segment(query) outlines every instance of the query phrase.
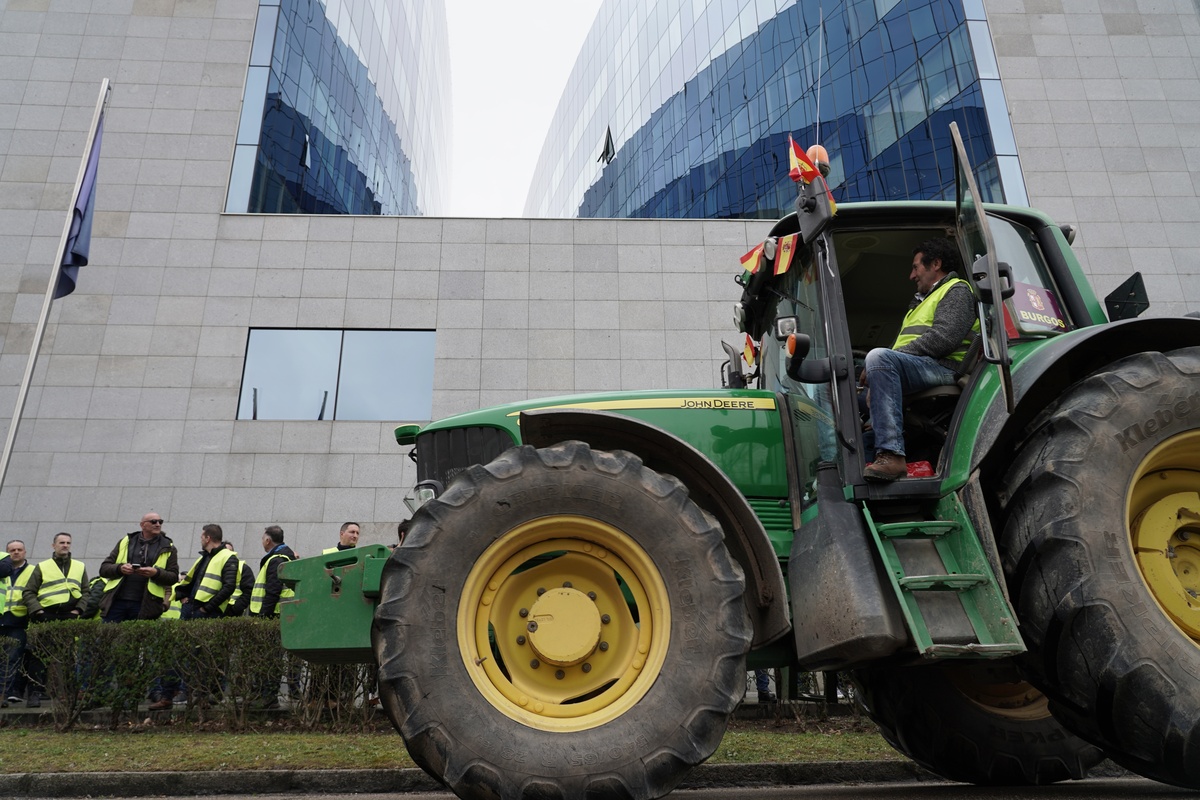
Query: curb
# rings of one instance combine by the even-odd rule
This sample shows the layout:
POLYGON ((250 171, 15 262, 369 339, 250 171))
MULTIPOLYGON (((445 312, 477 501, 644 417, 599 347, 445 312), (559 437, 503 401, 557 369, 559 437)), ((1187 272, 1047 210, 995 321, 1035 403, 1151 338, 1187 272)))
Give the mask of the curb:
MULTIPOLYGON (((358 793, 404 793, 445 791, 444 787, 419 769, 233 771, 218 772, 29 773, 0 775, 0 797, 135 797, 173 795, 241 795, 279 793, 329 794, 358 793)), ((693 770, 677 788, 687 789, 759 786, 932 781, 941 780, 911 762, 815 762, 790 764, 702 765, 693 770)))
MULTIPOLYGON (((342 795, 349 791, 356 793, 408 793, 446 791, 443 786, 418 768, 396 769, 328 770, 277 770, 213 772, 27 773, 0 775, 0 797, 120 797, 276 794, 281 793, 342 795)), ((911 761, 845 761, 835 762, 736 764, 703 764, 691 771, 678 788, 685 789, 921 782, 947 782, 911 761)), ((1106 760, 1090 770, 1090 778, 1129 777, 1130 772, 1106 760)))

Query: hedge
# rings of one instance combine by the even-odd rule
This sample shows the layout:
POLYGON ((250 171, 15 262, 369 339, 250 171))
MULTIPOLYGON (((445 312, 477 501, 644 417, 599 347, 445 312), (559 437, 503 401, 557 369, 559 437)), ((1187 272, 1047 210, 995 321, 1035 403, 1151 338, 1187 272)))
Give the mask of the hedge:
POLYGON ((151 689, 165 687, 169 695, 176 684, 186 689, 188 698, 184 719, 220 723, 235 731, 246 727, 250 713, 276 701, 281 692, 288 698, 292 719, 305 727, 362 728, 372 716, 375 673, 374 665, 307 664, 281 648, 278 620, 242 617, 210 620, 160 620, 105 624, 97 620, 51 622, 28 627, 28 658, 37 658, 46 665, 44 689, 51 699, 55 726, 63 732, 74 727, 85 709, 110 708, 110 725, 115 728, 124 714, 134 714, 151 689))

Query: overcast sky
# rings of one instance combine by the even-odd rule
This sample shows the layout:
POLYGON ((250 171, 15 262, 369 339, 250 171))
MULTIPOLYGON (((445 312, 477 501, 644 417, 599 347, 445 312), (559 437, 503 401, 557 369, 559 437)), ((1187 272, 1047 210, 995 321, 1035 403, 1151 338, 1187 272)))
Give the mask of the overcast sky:
POLYGON ((446 0, 452 79, 453 106, 452 181, 448 215, 467 217, 521 217, 535 164, 556 106, 602 0, 446 0))

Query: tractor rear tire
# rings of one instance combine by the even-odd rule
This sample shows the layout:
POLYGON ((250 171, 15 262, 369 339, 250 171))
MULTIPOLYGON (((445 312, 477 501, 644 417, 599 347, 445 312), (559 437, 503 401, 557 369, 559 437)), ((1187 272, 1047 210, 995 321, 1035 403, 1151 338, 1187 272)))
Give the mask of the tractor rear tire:
POLYGON ((859 700, 888 743, 922 766, 950 780, 985 785, 1036 785, 1081 778, 1104 757, 1100 750, 1065 730, 1049 713, 1045 696, 1022 680, 1010 660, 999 662, 942 663, 925 666, 876 668, 855 671, 852 677, 859 690, 859 700))
POLYGON ((721 527, 691 501, 679 480, 649 470, 633 453, 593 451, 582 442, 567 442, 543 449, 524 446, 508 450, 486 466, 471 466, 414 516, 405 542, 385 565, 372 635, 383 705, 416 763, 462 798, 657 798, 671 791, 691 768, 713 754, 744 691, 745 658, 753 632, 743 603, 744 577, 724 545, 721 527))
POLYGON ((1049 696, 1053 713, 1072 731, 1103 748, 1112 760, 1150 779, 1200 789, 1200 572, 1200 347, 1164 353, 1148 352, 1124 358, 1074 385, 1034 422, 1009 469, 1004 490, 1005 519, 1000 545, 1002 563, 1029 653, 1023 663, 1028 678, 1049 696))

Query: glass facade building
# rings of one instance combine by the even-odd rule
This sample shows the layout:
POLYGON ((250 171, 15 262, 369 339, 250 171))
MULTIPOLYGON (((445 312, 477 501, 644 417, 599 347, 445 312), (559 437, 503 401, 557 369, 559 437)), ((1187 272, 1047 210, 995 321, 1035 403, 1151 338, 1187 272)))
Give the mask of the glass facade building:
POLYGON ((421 215, 443 213, 448 176, 448 138, 451 123, 447 25, 444 0, 260 0, 226 205, 226 212, 421 215))
POLYGON ((606 0, 585 42, 554 117, 525 202, 526 217, 775 218, 790 212, 796 192, 788 176, 787 141, 790 132, 802 146, 822 143, 831 155, 830 186, 837 201, 935 199, 955 196, 948 127, 957 120, 986 200, 1025 204, 1027 198, 982 0, 661 0, 648 4, 632 0, 606 0))

